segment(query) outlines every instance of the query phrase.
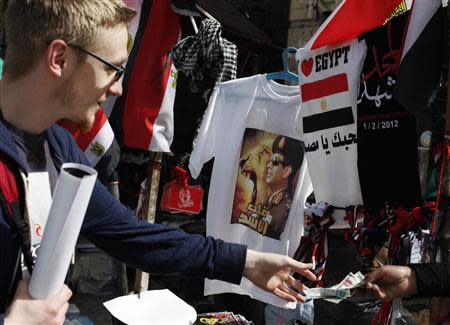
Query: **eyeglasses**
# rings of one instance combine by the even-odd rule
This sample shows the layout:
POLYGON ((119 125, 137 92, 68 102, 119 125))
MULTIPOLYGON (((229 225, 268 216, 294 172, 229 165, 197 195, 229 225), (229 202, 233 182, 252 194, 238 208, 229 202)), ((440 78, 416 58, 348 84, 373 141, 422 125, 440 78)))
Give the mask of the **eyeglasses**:
POLYGON ((122 66, 119 67, 98 56, 95 54, 77 45, 72 44, 68 44, 71 46, 77 49, 86 54, 90 55, 110 68, 116 71, 114 80, 117 81, 121 78, 125 71, 124 67, 122 66))
POLYGON ((270 158, 270 162, 271 162, 273 166, 278 166, 280 163, 284 165, 286 164, 285 162, 280 156, 276 155, 272 155, 271 160, 270 158))

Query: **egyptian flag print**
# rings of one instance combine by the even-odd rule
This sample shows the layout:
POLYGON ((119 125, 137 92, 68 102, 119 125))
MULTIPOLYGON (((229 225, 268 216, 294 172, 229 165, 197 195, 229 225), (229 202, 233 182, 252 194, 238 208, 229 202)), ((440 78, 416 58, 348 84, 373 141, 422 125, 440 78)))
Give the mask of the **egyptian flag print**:
POLYGON ((169 148, 173 138, 173 107, 175 95, 177 70, 173 66, 172 61, 169 56, 170 49, 176 44, 180 36, 180 24, 178 15, 170 8, 170 0, 149 1, 142 2, 139 24, 135 37, 134 44, 126 68, 126 72, 124 80, 124 94, 116 100, 111 116, 113 128, 121 143, 126 146, 139 149, 163 152, 170 152, 169 148))
POLYGON ((402 57, 400 68, 396 81, 393 98, 409 111, 415 114, 420 113, 427 109, 429 100, 434 90, 439 84, 443 61, 447 44, 446 16, 447 12, 446 8, 442 8, 442 0, 414 0, 406 32, 405 42, 403 46, 402 57))
POLYGON ((91 166, 95 167, 101 159, 107 152, 111 146, 114 140, 114 133, 103 110, 100 107, 96 114, 94 123, 91 129, 87 132, 83 133, 69 122, 61 121, 58 124, 67 129, 74 137, 79 147, 84 153, 91 166))
POLYGON ((391 16, 395 16, 399 12, 405 11, 409 7, 407 1, 403 0, 343 0, 313 36, 304 48, 317 49, 326 45, 330 45, 351 40, 366 32, 383 25, 391 16))
MULTIPOLYGON (((316 199, 337 206, 346 206, 362 203, 361 193, 357 169, 357 154, 356 103, 359 78, 366 49, 365 43, 355 40, 321 48, 317 50, 300 49, 297 53, 299 65, 301 110, 306 156, 316 199)), ((341 226, 342 220, 336 220, 336 227, 341 226)))

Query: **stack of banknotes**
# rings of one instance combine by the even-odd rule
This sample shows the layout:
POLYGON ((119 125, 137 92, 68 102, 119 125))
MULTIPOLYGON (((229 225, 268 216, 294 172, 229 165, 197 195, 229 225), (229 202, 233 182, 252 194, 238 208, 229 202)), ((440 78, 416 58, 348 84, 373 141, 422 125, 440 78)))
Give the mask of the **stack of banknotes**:
POLYGON ((361 285, 364 279, 364 275, 360 272, 355 273, 357 274, 350 273, 338 284, 328 288, 311 288, 304 291, 307 300, 314 299, 324 299, 331 302, 338 303, 343 299, 346 299, 352 296, 352 291, 361 285))

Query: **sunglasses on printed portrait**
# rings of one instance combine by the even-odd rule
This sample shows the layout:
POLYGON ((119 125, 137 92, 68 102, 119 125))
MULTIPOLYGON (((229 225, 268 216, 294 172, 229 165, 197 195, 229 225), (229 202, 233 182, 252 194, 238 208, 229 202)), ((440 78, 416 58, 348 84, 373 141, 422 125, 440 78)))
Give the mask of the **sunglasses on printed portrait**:
POLYGON ((270 160, 273 166, 278 166, 280 163, 284 165, 286 164, 284 159, 282 158, 278 155, 272 155, 271 159, 270 160))
POLYGON ((72 44, 68 44, 72 47, 86 54, 91 56, 104 64, 115 71, 115 75, 114 80, 117 81, 121 78, 125 71, 125 68, 122 66, 119 67, 114 64, 111 63, 106 60, 87 50, 82 47, 72 44))

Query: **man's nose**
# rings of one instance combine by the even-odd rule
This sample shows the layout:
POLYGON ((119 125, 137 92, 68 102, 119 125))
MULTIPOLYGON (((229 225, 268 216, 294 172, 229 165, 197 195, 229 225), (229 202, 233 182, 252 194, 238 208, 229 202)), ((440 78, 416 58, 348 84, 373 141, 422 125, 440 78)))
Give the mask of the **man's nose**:
POLYGON ((108 90, 108 94, 111 95, 118 97, 122 95, 123 89, 122 85, 123 77, 118 80, 113 82, 109 88, 108 90))

